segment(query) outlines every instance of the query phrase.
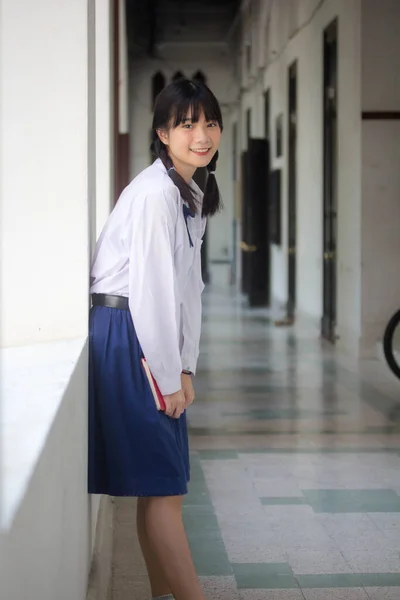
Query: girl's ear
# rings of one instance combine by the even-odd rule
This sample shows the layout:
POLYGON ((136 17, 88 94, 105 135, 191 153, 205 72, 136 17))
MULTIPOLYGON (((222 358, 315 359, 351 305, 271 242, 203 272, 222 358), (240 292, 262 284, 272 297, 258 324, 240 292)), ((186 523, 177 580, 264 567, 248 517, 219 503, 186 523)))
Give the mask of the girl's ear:
POLYGON ((159 138, 164 145, 168 145, 168 136, 166 131, 164 130, 159 129, 158 131, 157 129, 157 134, 159 138))

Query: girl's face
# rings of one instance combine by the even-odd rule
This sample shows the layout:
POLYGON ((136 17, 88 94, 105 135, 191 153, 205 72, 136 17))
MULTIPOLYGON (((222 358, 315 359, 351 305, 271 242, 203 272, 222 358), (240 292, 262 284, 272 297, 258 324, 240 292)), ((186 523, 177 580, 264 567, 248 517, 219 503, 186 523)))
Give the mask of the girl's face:
POLYGON ((206 121, 203 111, 200 113, 198 122, 192 123, 190 110, 184 122, 175 127, 171 127, 168 131, 164 131, 159 130, 158 134, 162 142, 167 146, 169 155, 174 165, 176 171, 188 182, 192 177, 197 168, 204 167, 208 165, 219 148, 221 136, 221 130, 217 121, 206 121))

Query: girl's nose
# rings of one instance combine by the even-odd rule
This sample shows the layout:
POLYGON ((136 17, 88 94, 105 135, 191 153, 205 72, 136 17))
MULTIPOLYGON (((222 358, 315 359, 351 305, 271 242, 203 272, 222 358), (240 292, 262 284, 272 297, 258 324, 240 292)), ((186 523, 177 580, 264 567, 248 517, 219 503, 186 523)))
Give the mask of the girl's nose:
POLYGON ((209 131, 207 127, 199 127, 196 132, 196 138, 198 142, 208 142, 210 138, 209 135, 209 131))

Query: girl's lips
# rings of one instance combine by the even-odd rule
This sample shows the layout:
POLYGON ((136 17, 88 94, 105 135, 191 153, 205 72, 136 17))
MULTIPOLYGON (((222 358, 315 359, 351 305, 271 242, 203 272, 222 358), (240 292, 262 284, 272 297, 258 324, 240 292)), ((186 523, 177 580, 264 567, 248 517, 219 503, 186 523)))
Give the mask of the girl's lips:
POLYGON ((202 150, 194 150, 192 149, 191 151, 201 156, 205 156, 210 150, 210 148, 202 150))

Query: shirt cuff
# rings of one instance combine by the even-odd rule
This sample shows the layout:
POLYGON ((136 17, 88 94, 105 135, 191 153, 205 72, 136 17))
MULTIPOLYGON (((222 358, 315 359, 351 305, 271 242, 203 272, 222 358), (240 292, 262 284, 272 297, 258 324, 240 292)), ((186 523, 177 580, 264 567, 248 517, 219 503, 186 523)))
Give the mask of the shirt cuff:
POLYGON ((177 392, 182 389, 181 378, 180 372, 178 375, 171 375, 162 377, 157 379, 157 383, 161 393, 163 396, 172 394, 177 392))
POLYGON ((182 360, 182 369, 188 371, 190 371, 194 376, 196 372, 196 366, 197 360, 194 358, 189 358, 183 357, 182 360))

